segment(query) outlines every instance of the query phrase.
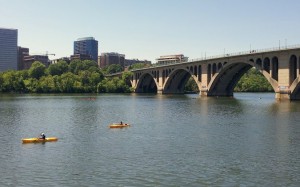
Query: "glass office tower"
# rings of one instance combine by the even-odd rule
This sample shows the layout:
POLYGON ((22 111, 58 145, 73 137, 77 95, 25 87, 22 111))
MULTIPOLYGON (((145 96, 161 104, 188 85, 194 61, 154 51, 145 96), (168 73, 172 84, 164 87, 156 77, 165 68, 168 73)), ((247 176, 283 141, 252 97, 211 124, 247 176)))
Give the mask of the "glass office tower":
POLYGON ((18 66, 18 51, 17 42, 18 30, 16 29, 12 29, 0 28, 0 72, 1 72, 9 70, 17 70, 18 66))
POLYGON ((78 54, 85 55, 90 55, 92 60, 95 60, 93 61, 97 62, 98 56, 98 41, 96 40, 92 37, 87 37, 83 38, 80 38, 76 41, 74 41, 74 55, 78 54))

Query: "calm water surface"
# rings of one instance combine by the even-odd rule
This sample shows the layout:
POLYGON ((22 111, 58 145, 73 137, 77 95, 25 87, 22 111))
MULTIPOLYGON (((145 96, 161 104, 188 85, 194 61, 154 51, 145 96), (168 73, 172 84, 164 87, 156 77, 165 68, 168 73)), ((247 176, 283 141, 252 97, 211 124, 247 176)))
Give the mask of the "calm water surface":
POLYGON ((300 102, 279 102, 274 99, 274 94, 247 94, 235 94, 235 98, 200 98, 196 95, 52 95, 0 95, 0 186, 181 186, 300 186, 300 102), (45 132, 47 136, 55 136, 59 138, 59 142, 49 142, 42 144, 22 144, 21 139, 27 137, 37 137, 41 132, 45 132), (131 123, 131 127, 124 129, 109 129, 108 124, 121 121, 131 123))

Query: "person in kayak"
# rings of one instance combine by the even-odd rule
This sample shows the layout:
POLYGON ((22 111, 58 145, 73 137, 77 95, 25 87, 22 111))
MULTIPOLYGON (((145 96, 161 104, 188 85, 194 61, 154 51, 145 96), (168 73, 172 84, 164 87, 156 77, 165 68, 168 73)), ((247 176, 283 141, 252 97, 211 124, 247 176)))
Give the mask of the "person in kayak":
POLYGON ((41 133, 40 138, 41 139, 46 139, 46 135, 43 133, 41 133))

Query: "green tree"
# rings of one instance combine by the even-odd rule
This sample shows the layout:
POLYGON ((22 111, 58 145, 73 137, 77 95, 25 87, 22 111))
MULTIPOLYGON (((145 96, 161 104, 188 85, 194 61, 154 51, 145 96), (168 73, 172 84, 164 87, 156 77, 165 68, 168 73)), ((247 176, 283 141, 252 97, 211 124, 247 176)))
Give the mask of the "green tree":
POLYGON ((79 70, 79 69, 83 69, 81 67, 82 65, 81 60, 75 59, 77 60, 72 60, 69 65, 69 71, 74 74, 77 74, 79 70))
POLYGON ((38 89, 39 85, 38 85, 39 83, 37 79, 33 78, 29 78, 29 79, 24 80, 25 87, 27 92, 34 93, 36 93, 38 89))
POLYGON ((89 80, 91 73, 89 71, 85 70, 84 71, 80 71, 78 74, 79 79, 80 79, 83 86, 88 86, 90 82, 90 78, 89 80))
POLYGON ((1 86, 0 86, 1 91, 6 92, 24 92, 25 90, 24 80, 21 72, 12 70, 8 71, 7 71, 2 74, 0 82, 1 82, 1 86))
POLYGON ((79 90, 82 90, 80 81, 77 75, 72 74, 74 73, 68 72, 63 74, 62 74, 59 80, 59 82, 60 88, 59 88, 61 92, 66 93, 72 93, 79 92, 79 90))
POLYGON ((29 76, 33 78, 39 79, 41 77, 45 75, 45 71, 46 69, 45 65, 38 61, 34 61, 29 70, 29 76))
POLYGON ((133 92, 133 88, 130 86, 132 86, 131 81, 131 79, 133 75, 133 73, 129 71, 125 72, 122 74, 122 79, 124 83, 125 84, 123 88, 124 88, 124 92, 127 93, 133 92))
POLYGON ((93 66, 92 66, 88 68, 88 71, 91 72, 95 72, 100 73, 101 72, 99 68, 98 69, 98 65, 97 67, 93 66))
POLYGON ((199 89, 197 84, 193 78, 191 77, 190 77, 185 86, 184 91, 187 92, 199 92, 199 89))
POLYGON ((130 81, 131 77, 132 79, 133 73, 129 71, 125 71, 127 72, 123 72, 122 76, 122 80, 126 81, 130 81))
POLYGON ((131 87, 132 86, 127 85, 124 80, 117 77, 116 77, 109 79, 105 79, 100 82, 97 86, 97 92, 100 93, 129 93, 133 91, 131 87))
POLYGON ((249 71, 242 76, 235 88, 234 91, 239 92, 272 92, 273 90, 272 86, 270 84, 267 80, 259 71, 254 68, 251 68, 249 71))
POLYGON ((68 65, 66 61, 59 61, 59 62, 55 64, 51 64, 47 69, 46 72, 50 75, 54 76, 55 75, 60 75, 67 72, 68 70, 68 65))
POLYGON ((97 88, 97 93, 106 93, 106 85, 108 81, 107 79, 103 79, 102 81, 98 83, 97 88))
POLYGON ((91 72, 90 72, 86 70, 82 71, 80 71, 78 75, 79 81, 80 79, 81 84, 80 84, 84 92, 93 92, 94 89, 93 88, 90 84, 90 80, 91 72))
POLYGON ((37 92, 48 93, 58 92, 57 91, 57 89, 55 85, 55 81, 53 77, 54 76, 49 75, 48 76, 44 76, 40 78, 38 86, 37 92))
POLYGON ((97 71, 95 72, 99 72, 99 70, 98 66, 94 61, 90 60, 82 60, 84 61, 78 60, 77 59, 72 61, 71 62, 69 65, 69 71, 73 73, 73 74, 77 74, 81 71, 87 70, 92 72, 97 71))
POLYGON ((116 81, 117 83, 118 78, 113 78, 115 79, 109 80, 106 84, 106 92, 109 93, 116 93, 117 91, 117 86, 116 81))
POLYGON ((151 67, 151 64, 141 63, 135 63, 137 64, 133 64, 128 67, 129 70, 140 69, 144 68, 151 67))
POLYGON ((90 60, 83 60, 82 63, 83 67, 82 65, 82 70, 88 70, 93 67, 97 68, 98 70, 98 66, 94 61, 90 60))
POLYGON ((24 80, 30 78, 29 73, 29 71, 27 70, 19 70, 21 71, 17 71, 18 75, 24 79, 24 80))
POLYGON ((0 73, 0 92, 3 92, 4 88, 4 82, 3 73, 0 73))
POLYGON ((90 76, 90 81, 89 81, 92 86, 97 86, 97 84, 101 82, 104 78, 103 74, 100 72, 92 72, 90 76))
POLYGON ((123 71, 123 67, 121 65, 117 64, 113 64, 108 66, 104 68, 102 69, 104 70, 102 70, 104 74, 111 74, 119 72, 122 72, 123 71))

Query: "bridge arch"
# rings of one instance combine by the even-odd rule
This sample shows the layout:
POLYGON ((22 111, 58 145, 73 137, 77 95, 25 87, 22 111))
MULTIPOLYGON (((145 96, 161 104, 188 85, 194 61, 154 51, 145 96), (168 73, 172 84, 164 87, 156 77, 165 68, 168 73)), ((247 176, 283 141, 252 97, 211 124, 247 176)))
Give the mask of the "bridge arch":
POLYGON ((300 76, 298 76, 291 85, 290 88, 290 99, 293 100, 300 100, 300 76))
POLYGON ((211 68, 212 70, 211 65, 212 64, 208 64, 207 69, 207 83, 208 85, 211 80, 211 70, 212 72, 211 68))
POLYGON ((274 80, 278 81, 278 57, 274 56, 272 59, 272 71, 271 76, 274 80))
POLYGON ((202 82, 202 68, 200 64, 198 67, 198 82, 202 82))
POLYGON ((289 63, 289 83, 292 84, 297 77, 297 57, 294 55, 293 54, 290 58, 289 63))
POLYGON ((178 69, 172 72, 171 72, 163 86, 163 94, 170 94, 168 93, 177 94, 183 94, 184 92, 184 88, 186 84, 190 77, 194 77, 193 78, 197 84, 200 91, 199 81, 198 81, 196 76, 188 69, 178 69))
POLYGON ((218 65, 218 71, 220 71, 222 67, 223 66, 221 62, 219 62, 218 65))
MULTIPOLYGON (((254 67, 259 70, 260 70, 262 64, 260 59, 257 59, 255 64, 251 61, 245 62, 241 62, 231 63, 227 65, 224 65, 221 71, 214 76, 212 78, 209 84, 208 85, 208 91, 207 95, 210 96, 233 96, 233 91, 236 85, 241 78, 247 71, 253 67, 254 67)), ((278 86, 277 81, 273 81, 270 76, 269 72, 264 70, 261 70, 261 72, 271 85, 275 91, 278 86)))
POLYGON ((261 69, 262 65, 262 61, 259 57, 257 60, 256 58, 256 66, 259 68, 257 69, 261 69))
MULTIPOLYGON (((193 66, 190 66, 190 70, 189 68, 190 72, 194 73, 193 72, 193 66)), ((187 69, 188 69, 188 68, 187 67, 187 69)))
POLYGON ((157 93, 158 84, 155 78, 149 73, 144 73, 146 74, 141 74, 139 79, 138 80, 137 85, 135 91, 137 93, 157 93))
POLYGON ((293 83, 290 88, 291 92, 290 99, 293 100, 300 100, 300 80, 299 75, 298 77, 293 83))
POLYGON ((217 67, 216 63, 213 63, 212 68, 212 76, 214 76, 217 72, 217 67))
POLYGON ((269 73, 270 73, 270 60, 267 56, 264 60, 263 65, 263 70, 269 73))
POLYGON ((291 55, 289 63, 289 69, 290 77, 289 75, 290 81, 290 99, 293 100, 299 100, 300 98, 300 61, 300 56, 299 59, 295 56, 297 55, 291 55))

